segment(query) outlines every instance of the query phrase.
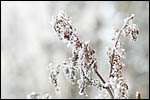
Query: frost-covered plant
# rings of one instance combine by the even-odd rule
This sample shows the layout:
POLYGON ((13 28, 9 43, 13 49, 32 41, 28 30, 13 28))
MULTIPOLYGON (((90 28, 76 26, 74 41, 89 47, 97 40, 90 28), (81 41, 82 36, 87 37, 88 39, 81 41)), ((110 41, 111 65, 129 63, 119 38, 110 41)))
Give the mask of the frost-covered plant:
MULTIPOLYGON (((69 62, 68 63, 64 61, 60 64, 56 64, 50 63, 48 66, 49 75, 50 83, 52 83, 55 88, 57 94, 58 93, 59 93, 60 88, 58 85, 57 79, 59 74, 61 70, 62 71, 66 77, 66 79, 70 81, 73 84, 78 84, 80 91, 79 89, 79 94, 82 95, 88 96, 86 92, 86 88, 90 86, 98 87, 96 88, 101 91, 100 92, 98 96, 95 98, 104 98, 123 99, 127 99, 128 97, 128 85, 125 79, 123 78, 121 70, 125 66, 122 61, 124 57, 125 53, 125 49, 122 48, 122 45, 121 36, 126 36, 130 35, 131 36, 131 40, 136 40, 139 33, 139 30, 136 24, 133 23, 134 14, 133 14, 125 19, 124 18, 124 23, 122 27, 120 29, 118 28, 113 31, 115 35, 112 40, 114 41, 114 46, 109 48, 107 53, 109 58, 110 72, 107 81, 105 81, 101 74, 98 72, 97 67, 97 61, 94 54, 95 54, 95 50, 94 50, 89 46, 89 42, 87 41, 83 41, 79 39, 78 34, 75 27, 72 24, 70 17, 69 17, 62 11, 60 11, 58 16, 52 18, 51 25, 52 23, 52 28, 57 34, 58 38, 64 42, 67 46, 67 47, 72 49, 72 57, 69 58, 69 62), (95 78, 96 75, 99 79, 99 80, 95 78), (77 75, 79 75, 79 78, 77 78, 77 75)), ((33 92, 26 97, 34 99, 39 98, 39 94, 36 94, 33 92)), ((141 98, 141 94, 137 93, 137 98, 141 98)), ((50 96, 45 94, 45 98, 49 98, 50 96)))
POLYGON ((126 36, 131 35, 132 40, 136 40, 139 31, 136 25, 137 24, 133 24, 133 20, 134 16, 133 14, 129 17, 124 20, 124 25, 120 28, 122 29, 116 29, 115 32, 115 36, 112 41, 115 41, 114 47, 108 49, 108 53, 110 66, 110 73, 109 78, 107 83, 98 72, 97 69, 97 63, 96 59, 94 55, 95 51, 90 47, 88 42, 80 40, 77 33, 76 28, 72 25, 70 17, 66 16, 66 14, 65 13, 61 11, 58 16, 52 18, 52 27, 57 34, 60 40, 64 40, 62 41, 68 45, 66 46, 72 48, 72 57, 68 60, 71 61, 67 64, 65 61, 64 63, 60 65, 55 64, 57 65, 50 64, 49 67, 49 76, 51 81, 56 88, 56 90, 60 90, 57 84, 57 76, 59 73, 60 69, 62 69, 67 79, 69 79, 73 84, 77 82, 79 86, 80 91, 79 92, 80 95, 87 95, 86 91, 85 89, 90 86, 97 86, 98 89, 106 89, 112 98, 128 98, 128 86, 125 79, 122 76, 121 70, 124 65, 121 61, 124 57, 125 51, 122 47, 122 44, 120 40, 121 35, 122 35, 126 36), (93 74, 95 74, 101 79, 99 80, 94 79, 93 74), (79 79, 76 78, 78 71, 80 75, 79 79))

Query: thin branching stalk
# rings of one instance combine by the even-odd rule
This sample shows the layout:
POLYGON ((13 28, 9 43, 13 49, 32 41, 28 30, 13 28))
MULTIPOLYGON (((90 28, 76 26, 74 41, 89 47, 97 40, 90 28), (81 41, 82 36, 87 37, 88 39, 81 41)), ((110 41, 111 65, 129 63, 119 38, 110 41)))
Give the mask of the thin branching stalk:
POLYGON ((122 76, 122 72, 121 71, 122 67, 124 67, 123 61, 122 63, 121 60, 124 59, 125 49, 122 48, 122 40, 121 42, 120 38, 122 35, 126 36, 131 35, 131 40, 134 40, 134 42, 137 38, 138 33, 139 35, 139 30, 136 24, 133 23, 134 14, 130 15, 132 16, 126 18, 125 20, 124 18, 124 25, 120 28, 122 29, 116 29, 115 32, 115 37, 111 40, 115 41, 114 47, 113 48, 109 48, 108 51, 109 60, 110 66, 109 81, 108 84, 110 87, 113 93, 114 97, 114 98, 119 99, 124 98, 128 98, 128 85, 126 81, 122 76))
MULTIPOLYGON (((103 83, 104 85, 106 83, 102 76, 99 74, 97 70, 95 70, 95 72, 96 74, 103 83)), ((106 87, 106 88, 112 99, 114 99, 114 97, 110 88, 111 87, 106 87)))

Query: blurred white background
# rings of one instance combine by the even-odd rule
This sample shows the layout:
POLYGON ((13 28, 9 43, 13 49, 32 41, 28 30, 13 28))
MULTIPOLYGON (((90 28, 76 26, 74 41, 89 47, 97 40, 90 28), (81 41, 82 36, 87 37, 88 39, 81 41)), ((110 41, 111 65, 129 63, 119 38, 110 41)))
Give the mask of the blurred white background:
POLYGON ((60 10, 64 10, 72 19, 73 24, 77 29, 80 39, 85 41, 89 40, 92 48, 96 50, 96 57, 98 61, 98 69, 100 73, 102 73, 106 80, 109 70, 108 59, 106 53, 106 47, 111 47, 112 43, 111 39, 113 36, 113 31, 112 31, 114 27, 121 27, 124 18, 128 17, 131 13, 135 13, 135 18, 134 22, 139 26, 140 33, 136 42, 132 43, 128 37, 124 42, 124 47, 126 50, 126 58, 124 62, 126 66, 123 69, 123 76, 127 79, 129 86, 129 98, 135 98, 135 92, 140 91, 142 95, 142 98, 149 98, 149 2, 143 1, 130 1, 126 2, 96 1, 64 1, 60 2, 52 1, 44 1, 32 2, 16 1, 10 2, 2 1, 1 4, 1 70, 1 98, 26 98, 26 95, 33 91, 40 94, 50 93, 52 98, 94 98, 100 93, 94 88, 88 88, 87 90, 90 97, 85 97, 78 94, 79 90, 77 85, 73 85, 65 79, 63 74, 59 76, 59 84, 62 93, 58 95, 55 94, 53 86, 48 81, 48 72, 46 68, 49 63, 52 62, 60 64, 64 61, 68 61, 68 59, 71 55, 71 50, 66 48, 66 46, 63 42, 59 40, 55 32, 52 30, 50 22, 52 16, 56 16, 60 10))

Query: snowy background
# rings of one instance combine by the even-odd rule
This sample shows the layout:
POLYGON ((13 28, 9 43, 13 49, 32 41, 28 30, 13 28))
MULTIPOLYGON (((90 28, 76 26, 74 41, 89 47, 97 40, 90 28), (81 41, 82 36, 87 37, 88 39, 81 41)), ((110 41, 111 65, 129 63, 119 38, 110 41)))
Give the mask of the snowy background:
POLYGON ((126 60, 124 60, 125 65, 126 65, 123 69, 123 76, 127 79, 129 86, 129 98, 135 98, 136 91, 140 91, 142 95, 142 98, 149 98, 149 2, 140 1, 136 2, 129 1, 127 2, 121 2, 117 1, 115 2, 93 1, 95 2, 89 1, 83 2, 68 1, 58 2, 54 1, 48 2, 49 1, 41 2, 42 1, 34 2, 22 2, 24 1, 13 2, 9 1, 9 2, 2 1, 1 4, 1 70, 1 98, 26 98, 26 95, 34 91, 35 92, 41 94, 50 93, 52 98, 95 98, 100 92, 95 88, 89 88, 87 89, 89 97, 80 96, 78 93, 79 89, 77 85, 73 85, 65 79, 63 74, 59 76, 58 82, 62 93, 58 95, 55 94, 53 86, 48 81, 48 72, 46 69, 47 65, 51 62, 60 64, 63 61, 68 61, 68 59, 71 55, 71 50, 66 48, 66 46, 63 42, 59 40, 55 32, 52 30, 50 22, 52 16, 56 16, 60 10, 64 10, 72 19, 73 24, 77 29, 80 39, 85 41, 89 40, 92 48, 96 50, 96 57, 98 61, 98 69, 101 74, 107 79, 109 68, 106 48, 112 46, 111 38, 113 37, 113 31, 112 31, 114 27, 120 27, 123 23, 123 19, 127 17, 134 12, 135 16, 134 22, 139 26, 140 33, 136 42, 132 43, 128 37, 124 42, 124 47, 126 50, 126 60))

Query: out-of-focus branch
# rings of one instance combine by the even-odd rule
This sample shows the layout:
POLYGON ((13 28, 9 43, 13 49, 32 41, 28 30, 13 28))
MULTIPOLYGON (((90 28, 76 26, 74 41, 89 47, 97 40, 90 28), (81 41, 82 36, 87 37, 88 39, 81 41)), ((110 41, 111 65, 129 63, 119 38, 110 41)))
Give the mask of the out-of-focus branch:
POLYGON ((141 99, 141 97, 142 97, 140 92, 137 91, 136 94, 136 99, 141 99))

